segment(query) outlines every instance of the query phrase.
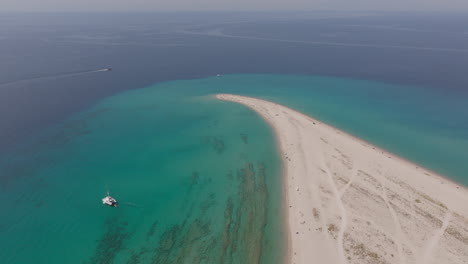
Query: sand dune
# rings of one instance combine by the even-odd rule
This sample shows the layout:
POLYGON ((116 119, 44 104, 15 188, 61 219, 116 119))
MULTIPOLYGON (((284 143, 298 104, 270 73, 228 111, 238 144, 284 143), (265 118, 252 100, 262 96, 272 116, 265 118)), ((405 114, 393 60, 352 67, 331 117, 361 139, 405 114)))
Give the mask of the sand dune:
POLYGON ((284 182, 286 226, 289 237, 287 263, 317 263, 321 264, 336 263, 390 263, 417 264, 468 263, 468 190, 431 172, 303 114, 283 106, 263 100, 235 95, 219 94, 218 99, 242 104, 254 110, 269 123, 275 132, 284 165, 284 182))

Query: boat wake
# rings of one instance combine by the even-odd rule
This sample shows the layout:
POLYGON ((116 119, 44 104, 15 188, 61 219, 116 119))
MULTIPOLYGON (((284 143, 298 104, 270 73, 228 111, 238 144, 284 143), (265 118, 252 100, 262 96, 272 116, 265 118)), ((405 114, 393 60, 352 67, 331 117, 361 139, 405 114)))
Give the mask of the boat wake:
POLYGON ((125 202, 127 203, 122 203, 122 205, 124 205, 137 208, 142 208, 144 207, 133 203, 125 202))
POLYGON ((43 76, 34 77, 17 80, 0 83, 0 87, 2 87, 16 84, 25 82, 41 80, 47 80, 64 78, 69 77, 77 76, 95 73, 112 71, 112 69, 110 68, 105 68, 101 69, 93 70, 74 72, 62 73, 58 74, 43 76))
POLYGON ((409 50, 432 51, 449 52, 468 53, 468 49, 446 48, 441 47, 419 46, 394 45, 382 44, 361 43, 343 42, 324 41, 304 40, 285 39, 279 38, 273 38, 253 36, 237 35, 226 34, 221 30, 214 30, 202 32, 184 30, 177 31, 183 34, 198 35, 240 39, 257 40, 263 41, 282 42, 304 44, 319 46, 338 46, 362 48, 375 48, 392 49, 409 50))

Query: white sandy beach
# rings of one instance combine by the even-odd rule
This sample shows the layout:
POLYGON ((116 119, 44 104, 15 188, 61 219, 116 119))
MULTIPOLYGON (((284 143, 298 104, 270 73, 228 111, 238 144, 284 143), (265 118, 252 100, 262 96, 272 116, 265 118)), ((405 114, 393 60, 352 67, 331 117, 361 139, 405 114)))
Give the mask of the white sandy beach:
POLYGON ((386 152, 376 147, 303 114, 278 104, 254 98, 224 94, 217 94, 218 99, 242 104, 254 110, 269 123, 275 132, 284 165, 284 183, 286 226, 289 237, 287 263, 349 264, 356 263, 382 263, 423 264, 468 263, 468 190, 421 167, 386 152))

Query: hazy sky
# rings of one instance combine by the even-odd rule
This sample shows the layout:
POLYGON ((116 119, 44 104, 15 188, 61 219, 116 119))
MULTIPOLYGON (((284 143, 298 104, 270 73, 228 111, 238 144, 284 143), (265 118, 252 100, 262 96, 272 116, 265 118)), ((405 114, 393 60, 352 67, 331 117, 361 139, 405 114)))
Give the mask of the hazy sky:
POLYGON ((0 12, 5 11, 183 11, 206 10, 325 10, 335 10, 339 11, 352 10, 359 10, 364 11, 373 10, 377 11, 384 10, 393 11, 397 10, 420 11, 468 11, 468 0, 0 0, 0 12))

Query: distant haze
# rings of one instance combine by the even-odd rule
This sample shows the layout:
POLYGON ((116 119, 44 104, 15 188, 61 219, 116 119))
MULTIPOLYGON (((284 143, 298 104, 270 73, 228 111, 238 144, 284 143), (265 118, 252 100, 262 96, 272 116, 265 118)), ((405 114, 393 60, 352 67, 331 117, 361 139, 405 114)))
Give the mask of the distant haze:
POLYGON ((105 11, 113 12, 132 11, 234 11, 287 10, 326 10, 349 11, 468 11, 468 0, 462 0, 357 0, 244 0, 78 0, 5 0, 0 0, 0 12, 19 11, 105 11))

